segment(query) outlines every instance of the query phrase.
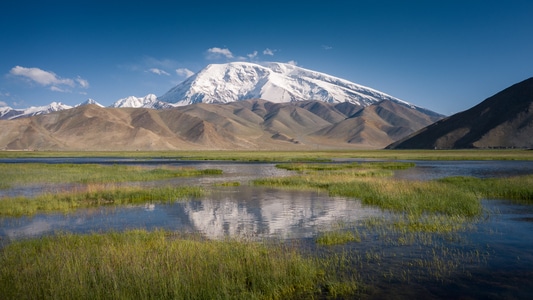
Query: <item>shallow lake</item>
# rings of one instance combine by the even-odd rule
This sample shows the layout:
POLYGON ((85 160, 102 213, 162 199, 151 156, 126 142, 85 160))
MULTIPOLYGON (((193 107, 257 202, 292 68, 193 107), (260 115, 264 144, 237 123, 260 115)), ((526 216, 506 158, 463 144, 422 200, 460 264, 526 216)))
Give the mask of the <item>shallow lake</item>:
MULTIPOLYGON (((291 172, 278 169, 272 163, 250 163, 161 160, 107 159, 34 159, 0 160, 0 163, 24 163, 31 162, 64 163, 141 164, 149 167, 161 165, 190 166, 202 169, 222 169, 225 175, 175 179, 144 183, 129 183, 141 185, 203 185, 209 189, 208 195, 174 203, 116 207, 102 207, 81 210, 68 214, 41 214, 30 217, 12 218, 0 218, 0 245, 22 238, 33 238, 61 231, 82 233, 139 228, 153 229, 160 228, 184 232, 199 233, 210 239, 237 237, 261 240, 267 238, 296 241, 305 249, 314 253, 346 253, 354 257, 353 268, 366 271, 361 276, 375 287, 368 294, 368 298, 495 298, 525 299, 533 297, 533 206, 516 205, 504 200, 482 200, 486 215, 469 229, 450 236, 435 236, 429 245, 418 242, 409 245, 387 242, 375 232, 363 233, 362 242, 330 247, 318 246, 313 242, 317 235, 341 224, 359 224, 364 220, 387 213, 373 207, 365 206, 356 200, 339 197, 330 197, 325 193, 309 191, 293 191, 251 186, 247 184, 251 179, 276 176, 289 176, 291 172), (444 264, 457 264, 452 271, 443 272, 443 278, 424 279, 424 272, 432 272, 432 268, 449 269, 437 265, 442 258, 444 264), (215 182, 239 181, 242 186, 230 187, 215 187, 215 182)), ((533 162, 521 161, 415 161, 417 167, 396 172, 395 177, 412 180, 427 180, 450 176, 496 177, 533 174, 533 162)), ((68 188, 62 185, 23 187, 0 191, 0 197, 8 195, 29 195, 68 188)))

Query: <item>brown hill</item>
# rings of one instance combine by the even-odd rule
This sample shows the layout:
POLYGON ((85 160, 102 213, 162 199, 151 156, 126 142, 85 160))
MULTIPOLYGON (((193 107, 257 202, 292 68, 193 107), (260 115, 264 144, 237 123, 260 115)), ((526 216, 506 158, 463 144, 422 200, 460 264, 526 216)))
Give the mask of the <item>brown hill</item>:
POLYGON ((417 128, 421 128, 438 120, 437 116, 427 115, 421 112, 393 102, 387 101, 381 101, 358 111, 351 117, 330 126, 326 127, 315 133, 315 135, 337 140, 356 145, 365 145, 374 148, 381 148, 390 143, 398 139, 413 133, 417 128))
POLYGON ((318 147, 337 148, 381 148, 398 137, 402 137, 433 122, 432 117, 400 105, 387 101, 363 109, 352 104, 334 104, 312 101, 289 103, 274 103, 263 100, 256 99, 222 104, 198 104, 162 110, 157 110, 142 108, 102 108, 95 105, 82 106, 49 114, 20 119, 0 121, 0 149, 17 150, 27 149, 38 150, 179 150, 202 149, 295 149, 307 150, 318 147))
POLYGON ((529 78, 506 89, 485 100, 472 108, 444 119, 388 146, 387 148, 394 149, 447 149, 470 148, 533 148, 533 78, 529 78))

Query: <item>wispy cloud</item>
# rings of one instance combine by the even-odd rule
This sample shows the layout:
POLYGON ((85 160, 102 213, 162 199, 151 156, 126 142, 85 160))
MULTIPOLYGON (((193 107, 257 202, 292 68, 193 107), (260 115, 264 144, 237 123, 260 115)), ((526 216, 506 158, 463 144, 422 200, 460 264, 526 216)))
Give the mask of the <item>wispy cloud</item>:
POLYGON ((298 64, 296 61, 292 60, 291 60, 287 62, 289 64, 295 66, 299 65, 298 64))
POLYGON ((7 106, 8 106, 6 102, 2 101, 0 101, 0 107, 7 106))
POLYGON ((62 89, 56 86, 51 86, 50 89, 51 91, 58 92, 67 92, 67 90, 62 89))
POLYGON ((78 86, 84 88, 89 88, 89 82, 79 76, 74 79, 66 78, 62 78, 57 75, 53 72, 44 70, 37 68, 29 68, 18 66, 14 66, 10 71, 11 75, 20 77, 32 82, 36 83, 42 86, 49 87, 51 91, 64 92, 68 92, 68 88, 67 90, 66 87, 74 88, 78 86))
POLYGON ((266 48, 263 52, 264 55, 268 55, 272 56, 274 55, 274 51, 268 48, 266 48))
POLYGON ((161 69, 157 68, 151 68, 147 71, 157 75, 164 75, 169 76, 171 75, 167 72, 161 69))
POLYGON ((88 81, 84 79, 79 76, 76 78, 76 82, 78 82, 78 83, 81 87, 86 89, 87 88, 89 87, 89 83, 88 81))
POLYGON ((180 69, 176 69, 176 73, 180 76, 187 78, 195 74, 194 73, 194 72, 186 68, 178 68, 180 69))
POLYGON ((247 54, 248 58, 251 59, 255 59, 253 58, 257 57, 258 53, 258 51, 254 51, 253 53, 247 54))
POLYGON ((333 47, 328 45, 322 45, 322 49, 326 50, 330 50, 334 48, 333 47))
POLYGON ((233 55, 231 51, 227 48, 222 48, 214 47, 207 50, 207 58, 210 59, 218 59, 222 57, 229 58, 233 58, 233 55))

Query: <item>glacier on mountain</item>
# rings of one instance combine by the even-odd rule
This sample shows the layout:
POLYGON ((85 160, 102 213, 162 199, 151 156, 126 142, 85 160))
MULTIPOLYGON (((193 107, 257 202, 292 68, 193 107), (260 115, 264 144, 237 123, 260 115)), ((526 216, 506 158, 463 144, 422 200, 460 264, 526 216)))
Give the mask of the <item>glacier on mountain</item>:
POLYGON ((332 103, 349 102, 362 106, 366 106, 380 101, 387 100, 411 106, 409 103, 373 89, 342 79, 322 73, 306 69, 290 64, 273 62, 260 64, 245 62, 234 62, 225 64, 212 64, 173 88, 158 99, 179 106, 197 103, 224 103, 256 98, 278 103, 309 100, 318 100, 332 103))

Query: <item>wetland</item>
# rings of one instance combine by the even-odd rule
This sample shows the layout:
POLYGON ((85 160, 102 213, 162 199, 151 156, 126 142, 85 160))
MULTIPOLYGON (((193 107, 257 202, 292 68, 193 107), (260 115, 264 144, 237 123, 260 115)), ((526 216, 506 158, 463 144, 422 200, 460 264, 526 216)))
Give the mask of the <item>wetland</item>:
POLYGON ((501 159, 472 160, 473 152, 463 160, 453 159, 416 160, 401 152, 402 157, 383 157, 391 152, 375 157, 346 153, 281 155, 277 161, 263 152, 255 160, 251 154, 241 155, 243 162, 224 154, 213 160, 185 157, 78 156, 58 157, 5 157, 0 160, 1 177, 0 188, 0 291, 8 298, 107 298, 270 299, 303 298, 424 298, 428 299, 479 298, 529 298, 533 293, 533 257, 531 253, 533 221, 533 161, 501 159))

